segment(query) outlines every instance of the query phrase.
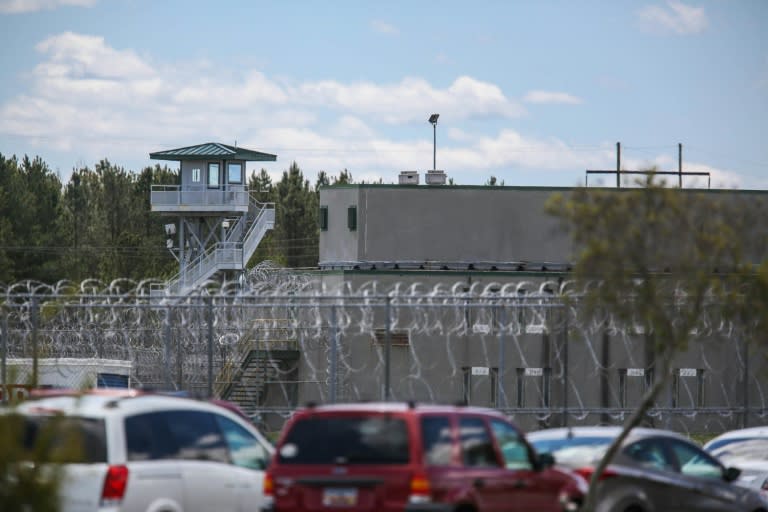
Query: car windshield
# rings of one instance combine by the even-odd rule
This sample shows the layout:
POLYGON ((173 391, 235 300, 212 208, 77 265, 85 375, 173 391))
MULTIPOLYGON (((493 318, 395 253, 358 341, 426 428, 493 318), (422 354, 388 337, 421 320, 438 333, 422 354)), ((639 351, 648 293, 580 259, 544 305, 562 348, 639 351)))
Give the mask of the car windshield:
POLYGON ((612 441, 612 437, 602 436, 579 436, 551 439, 536 439, 535 436, 530 436, 529 441, 538 453, 551 453, 555 458, 558 463, 567 464, 571 464, 586 463, 594 459, 603 454, 612 441))
POLYGON ((286 464, 404 464, 409 462, 409 447, 406 423, 403 419, 384 415, 373 416, 341 416, 327 417, 309 416, 297 421, 287 434, 278 455, 280 462, 286 464))

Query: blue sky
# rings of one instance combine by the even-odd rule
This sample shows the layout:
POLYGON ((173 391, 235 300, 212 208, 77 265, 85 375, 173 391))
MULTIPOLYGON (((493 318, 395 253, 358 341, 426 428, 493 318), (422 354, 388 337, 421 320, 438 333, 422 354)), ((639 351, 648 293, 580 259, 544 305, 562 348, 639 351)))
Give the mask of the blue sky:
MULTIPOLYGON (((149 152, 212 141, 278 154, 278 162, 258 163, 276 177, 295 160, 313 183, 320 169, 334 175, 346 167, 356 180, 395 182, 400 171, 432 169, 434 131, 427 118, 437 112, 437 165, 459 184, 484 184, 492 175, 507 185, 570 186, 584 183, 586 169, 613 169, 616 165, 616 142, 622 142, 622 168, 633 171, 656 165, 665 172, 678 170, 678 142, 683 144, 683 171, 710 171, 714 187, 768 190, 768 0, 656 1, 523 0, 433 1, 312 1, 0 0, 0 154, 39 155, 67 181, 73 167, 94 166, 102 157, 133 171, 157 162, 148 159, 149 152)), ((591 177, 589 183, 615 184, 615 177, 591 177)), ((706 186, 706 180, 689 177, 685 186, 706 186)))

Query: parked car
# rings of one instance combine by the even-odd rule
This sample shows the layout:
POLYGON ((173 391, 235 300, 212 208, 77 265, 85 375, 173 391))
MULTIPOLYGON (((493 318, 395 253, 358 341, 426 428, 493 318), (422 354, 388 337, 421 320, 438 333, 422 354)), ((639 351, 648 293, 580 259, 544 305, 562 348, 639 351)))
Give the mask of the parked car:
POLYGON ((491 409, 459 406, 419 405, 412 403, 372 403, 311 406, 298 410, 286 424, 264 481, 264 492, 271 502, 261 510, 282 512, 353 510, 357 512, 450 511, 552 511, 577 510, 586 489, 586 482, 573 472, 552 466, 551 456, 539 457, 526 440, 522 432, 501 413, 491 409))
POLYGON ((116 512, 186 512, 258 510, 261 505, 264 473, 274 449, 256 429, 239 415, 223 407, 199 400, 155 394, 122 391, 85 393, 78 396, 61 392, 23 402, 13 411, 23 416, 25 425, 25 443, 33 447, 37 437, 48 425, 63 423, 76 433, 82 449, 76 458, 64 464, 64 481, 60 488, 63 512, 111 511, 116 512))
MULTIPOLYGON (((635 428, 629 434, 599 480, 597 511, 602 512, 674 512, 717 511, 763 512, 768 510, 768 503, 757 491, 734 484, 740 472, 737 468, 726 467, 683 435, 669 431, 645 428, 635 428)), ((529 433, 528 439, 538 452, 552 454, 558 464, 569 466, 589 480, 611 442, 621 433, 621 427, 574 427, 549 429, 529 433)))
POLYGON ((768 498, 768 427, 755 427, 730 431, 716 437, 705 444, 704 449, 720 460, 723 464, 736 467, 742 470, 737 482, 745 486, 758 489, 764 496, 768 498))
MULTIPOLYGON (((761 426, 728 431, 712 439, 704 444, 703 448, 710 453, 720 452, 725 453, 727 446, 735 443, 738 444, 749 441, 762 441, 768 443, 768 426, 761 426)), ((766 455, 763 451, 762 456, 766 455)))

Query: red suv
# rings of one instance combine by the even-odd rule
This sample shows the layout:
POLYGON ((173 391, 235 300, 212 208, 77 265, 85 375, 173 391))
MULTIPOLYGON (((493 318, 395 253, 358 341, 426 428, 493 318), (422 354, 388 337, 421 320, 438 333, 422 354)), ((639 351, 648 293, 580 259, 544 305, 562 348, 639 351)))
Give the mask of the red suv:
POLYGON ((554 459, 547 455, 538 456, 518 428, 499 412, 491 409, 457 406, 417 405, 413 403, 364 403, 309 406, 296 412, 285 426, 264 481, 264 493, 267 505, 262 512, 337 511, 415 512, 420 511, 472 512, 477 511, 576 511, 586 491, 586 482, 578 475, 553 466, 554 459))

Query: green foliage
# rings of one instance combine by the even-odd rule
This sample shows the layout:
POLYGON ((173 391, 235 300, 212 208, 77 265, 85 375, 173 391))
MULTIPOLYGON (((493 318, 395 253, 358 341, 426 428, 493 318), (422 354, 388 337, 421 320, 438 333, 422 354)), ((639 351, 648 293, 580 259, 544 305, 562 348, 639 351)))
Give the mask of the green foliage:
MULTIPOLYGON (((94 166, 75 169, 64 185, 40 158, 9 159, 0 154, 0 284, 28 279, 51 283, 66 279, 78 282, 91 278, 106 281, 122 278, 141 279, 167 277, 176 272, 177 263, 166 249, 163 217, 151 211, 150 197, 152 186, 179 184, 178 172, 156 165, 134 173, 103 159, 94 166)), ((276 229, 267 233, 251 260, 251 264, 268 259, 286 267, 312 267, 317 264, 319 234, 317 219, 320 186, 353 183, 352 174, 345 168, 335 177, 320 171, 314 186, 310 186, 295 161, 275 184, 265 169, 251 175, 247 183, 252 196, 261 203, 276 203, 276 229)))
POLYGON ((352 173, 345 168, 340 173, 338 177, 334 177, 333 182, 335 184, 349 184, 353 183, 352 173))
POLYGON ((32 275, 41 280, 56 280, 58 254, 55 249, 61 241, 57 225, 60 214, 60 194, 61 186, 58 176, 53 173, 41 159, 37 158, 31 160, 26 156, 19 162, 16 158, 6 159, 0 156, 0 228, 0 280, 17 280, 32 275))
POLYGON ((0 415, 0 509, 4 512, 57 512, 60 508, 58 492, 63 480, 62 462, 77 461, 82 451, 82 441, 77 432, 63 417, 53 417, 37 431, 33 440, 30 434, 30 428, 24 417, 9 410, 0 415))
POLYGON ((749 259, 757 253, 744 235, 750 228, 749 219, 764 206, 756 199, 747 199, 737 205, 727 203, 716 193, 668 188, 652 174, 634 189, 575 189, 568 195, 554 195, 546 207, 570 234, 573 244, 574 275, 583 287, 588 284, 585 296, 574 299, 583 302, 582 312, 590 316, 604 312, 628 326, 641 326, 645 337, 647 367, 655 369, 655 381, 633 413, 625 422, 623 433, 612 444, 594 474, 585 510, 590 510, 594 502, 594 484, 628 432, 642 420, 669 378, 674 357, 686 349, 693 332, 700 328, 705 311, 709 308, 717 309, 723 321, 734 321, 738 325, 752 324, 751 334, 764 337, 757 327, 764 331, 768 289, 768 267, 765 262, 756 273, 749 259))
POLYGON ((319 229, 317 225, 318 196, 314 189, 310 187, 309 181, 305 179, 301 170, 294 161, 288 170, 284 172, 282 178, 275 188, 276 212, 276 227, 274 231, 275 238, 281 241, 280 248, 285 258, 285 264, 290 267, 307 267, 317 265, 318 252, 319 229))
POLYGON ((86 168, 75 171, 65 189, 65 202, 67 206, 69 230, 68 273, 73 279, 80 280, 91 277, 113 279, 118 276, 139 278, 152 274, 146 274, 147 268, 160 270, 162 266, 157 263, 161 258, 167 262, 169 258, 158 250, 163 245, 162 228, 159 217, 150 213, 149 197, 151 184, 168 180, 155 179, 155 169, 161 177, 164 172, 159 168, 147 168, 138 175, 112 165, 106 160, 101 160, 94 170, 86 168))

